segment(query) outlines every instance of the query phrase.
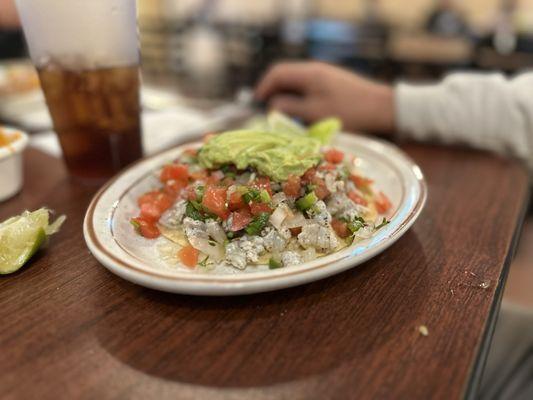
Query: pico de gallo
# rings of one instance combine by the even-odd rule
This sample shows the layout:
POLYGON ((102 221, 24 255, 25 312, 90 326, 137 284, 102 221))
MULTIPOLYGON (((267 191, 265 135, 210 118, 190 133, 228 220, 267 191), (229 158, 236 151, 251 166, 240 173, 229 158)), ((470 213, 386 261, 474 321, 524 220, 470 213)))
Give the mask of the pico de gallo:
MULTIPOLYGON (((292 165, 290 171, 277 169, 268 176, 270 170, 253 157, 246 156, 247 164, 243 165, 240 155, 234 155, 236 162, 219 161, 221 156, 213 147, 227 140, 223 135, 235 135, 234 131, 211 137, 199 148, 188 148, 174 161, 164 166, 157 173, 160 186, 138 198, 139 214, 130 220, 136 231, 146 239, 181 237, 177 258, 184 265, 191 268, 223 263, 241 270, 255 264, 267 265, 272 269, 296 265, 339 250, 355 241, 367 238, 390 221, 386 220, 392 208, 391 202, 384 193, 374 188, 373 181, 362 175, 355 169, 354 156, 316 141, 308 155, 314 160, 311 166, 305 163, 292 165), (205 159, 212 149, 218 163, 205 159)), ((264 158, 271 147, 265 146, 260 156, 264 158)), ((271 153, 273 159, 278 159, 278 153, 271 153)), ((260 132, 266 136, 272 132, 260 132)), ((248 146, 238 151, 247 151, 248 146)))

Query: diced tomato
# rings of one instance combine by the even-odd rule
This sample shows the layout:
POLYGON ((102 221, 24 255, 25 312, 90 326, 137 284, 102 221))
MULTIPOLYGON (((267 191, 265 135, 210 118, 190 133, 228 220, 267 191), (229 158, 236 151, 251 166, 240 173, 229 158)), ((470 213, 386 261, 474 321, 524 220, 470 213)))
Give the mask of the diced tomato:
POLYGON ((312 183, 315 187, 314 191, 317 197, 321 200, 325 198, 330 195, 330 193, 326 186, 325 182, 322 178, 314 177, 312 183))
POLYGON ((148 224, 144 225, 141 225, 140 230, 141 235, 146 238, 149 239, 155 239, 159 237, 160 236, 160 232, 156 225, 154 224, 148 224))
POLYGON ((155 199, 154 203, 159 209, 161 213, 162 213, 171 207, 173 203, 173 197, 167 194, 168 193, 160 192, 156 199, 155 199))
POLYGON ((212 174, 205 179, 207 185, 214 185, 218 184, 221 180, 221 178, 219 175, 213 174, 212 174))
POLYGON ((226 201, 227 189, 222 187, 208 186, 205 191, 202 202, 202 205, 210 212, 218 216, 224 220, 228 219, 229 213, 226 205, 226 201))
POLYGON ((150 239, 154 239, 160 236, 160 232, 155 223, 150 222, 143 219, 144 218, 138 217, 140 218, 133 218, 132 221, 138 228, 138 232, 144 237, 150 239))
POLYGON ((297 176, 293 175, 290 175, 287 180, 287 181, 282 184, 283 190, 286 196, 287 196, 295 198, 299 196, 300 195, 301 185, 301 178, 297 176))
POLYGON ((170 180, 183 181, 187 181, 189 177, 188 168, 187 164, 171 164, 165 166, 161 172, 160 177, 160 181, 165 182, 170 180))
POLYGON ((141 211, 141 217, 148 221, 157 222, 159 219, 162 213, 172 206, 174 199, 174 197, 165 192, 159 191, 154 191, 146 194, 142 196, 138 199, 138 203, 140 207, 141 211))
POLYGON ((236 191, 232 192, 229 198, 228 204, 228 208, 232 211, 238 210, 240 209, 247 208, 247 206, 242 197, 242 194, 236 191))
POLYGON ((307 184, 312 182, 316 174, 316 170, 315 168, 311 168, 307 170, 302 177, 301 180, 303 184, 307 184))
POLYGON ((182 248, 178 251, 178 256, 180 260, 184 265, 188 267, 193 268, 197 265, 199 256, 199 250, 190 245, 189 245, 182 248))
POLYGON ((383 214, 389 211, 392 206, 392 204, 388 197, 382 192, 379 192, 377 196, 376 197, 375 202, 377 211, 381 214, 383 214))
POLYGON ((339 237, 344 238, 348 237, 350 234, 350 232, 348 228, 346 223, 337 219, 333 218, 331 222, 332 227, 339 237))
POLYGON ((206 143, 211 139, 216 136, 219 135, 215 132, 206 132, 203 137, 203 142, 206 143))
POLYGON ((202 170, 198 171, 192 172, 191 171, 190 176, 194 181, 202 181, 206 179, 207 177, 207 173, 205 170, 202 170))
POLYGON ((232 213, 232 220, 231 231, 235 232, 243 229, 250 223, 252 219, 252 216, 249 210, 245 208, 241 209, 232 213))
POLYGON ((193 157, 197 156, 198 152, 198 149, 190 148, 188 148, 184 150, 183 153, 193 157))
POLYGON ((153 191, 151 192, 145 193, 144 195, 140 196, 137 202, 140 208, 143 204, 148 203, 153 203, 157 197, 159 195, 160 191, 153 191))
POLYGON ((197 196, 196 187, 193 185, 189 185, 186 189, 184 194, 184 198, 191 201, 195 201, 197 200, 197 196))
POLYGON ((270 180, 268 177, 259 177, 250 185, 254 188, 261 190, 263 189, 267 191, 272 198, 272 192, 270 180))
POLYGON ((331 171, 336 169, 336 166, 334 164, 328 163, 323 163, 325 164, 321 164, 318 168, 320 170, 331 171))
POLYGON ((182 189, 183 189, 187 186, 187 182, 186 181, 178 180, 169 180, 165 182, 164 192, 169 195, 175 197, 181 193, 182 189))
POLYGON ((155 203, 145 203, 141 206, 140 213, 140 218, 144 219, 145 221, 154 223, 158 221, 160 218, 162 213, 155 203))
POLYGON ((302 232, 302 228, 300 227, 297 227, 293 228, 289 228, 290 232, 293 237, 298 235, 302 232))
POLYGON ((342 162, 344 158, 344 154, 342 151, 332 148, 326 151, 324 156, 326 161, 331 162, 329 163, 337 164, 342 162))
POLYGON ((221 182, 222 185, 226 187, 228 187, 234 184, 235 183, 234 179, 233 179, 229 177, 225 177, 221 182))
POLYGON ((255 216, 260 214, 263 213, 270 213, 272 212, 272 208, 267 204, 266 203, 262 203, 252 202, 250 205, 251 214, 255 216))
POLYGON ((361 196, 355 191, 352 191, 348 193, 348 197, 355 203, 359 205, 366 206, 368 205, 368 202, 361 196))
POLYGON ((367 188, 369 186, 373 183, 373 180, 366 178, 360 176, 355 174, 351 174, 350 176, 350 180, 355 184, 355 186, 361 189, 367 188))

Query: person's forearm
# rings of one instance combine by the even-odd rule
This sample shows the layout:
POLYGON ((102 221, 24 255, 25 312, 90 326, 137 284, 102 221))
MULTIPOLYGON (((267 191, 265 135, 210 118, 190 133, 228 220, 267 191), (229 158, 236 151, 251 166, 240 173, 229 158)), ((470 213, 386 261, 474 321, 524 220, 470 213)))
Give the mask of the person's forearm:
POLYGON ((387 85, 376 84, 371 96, 366 99, 364 104, 361 105, 362 109, 358 121, 359 125, 357 129, 383 135, 391 135, 396 129, 395 112, 395 94, 393 88, 387 85))
POLYGON ((20 27, 20 23, 16 9, 13 0, 0 0, 0 28, 9 29, 14 29, 20 27))
POLYGON ((462 143, 474 147, 512 155, 527 161, 529 165, 533 166, 533 73, 520 75, 511 81, 498 74, 452 74, 440 84, 419 86, 400 84, 395 87, 395 116, 397 128, 402 136, 420 140, 434 140, 446 143, 462 143))

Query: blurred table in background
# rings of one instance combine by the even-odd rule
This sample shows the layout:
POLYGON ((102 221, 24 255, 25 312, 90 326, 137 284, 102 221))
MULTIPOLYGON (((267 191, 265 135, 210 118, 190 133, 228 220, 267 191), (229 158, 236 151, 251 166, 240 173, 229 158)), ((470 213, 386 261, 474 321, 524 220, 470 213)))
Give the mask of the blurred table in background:
POLYGON ((417 33, 418 34, 397 32, 391 35, 388 44, 388 54, 391 59, 396 62, 449 65, 454 66, 467 65, 471 62, 473 54, 473 48, 472 43, 465 39, 459 38, 449 38, 427 34, 417 33))

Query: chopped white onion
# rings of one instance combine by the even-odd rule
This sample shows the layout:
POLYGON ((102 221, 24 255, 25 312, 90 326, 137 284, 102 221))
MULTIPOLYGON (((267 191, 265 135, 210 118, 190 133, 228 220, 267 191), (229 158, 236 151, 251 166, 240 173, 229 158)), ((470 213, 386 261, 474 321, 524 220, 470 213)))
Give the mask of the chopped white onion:
POLYGON ((275 210, 272 214, 269 219, 269 222, 278 230, 280 230, 283 223, 286 218, 291 216, 292 212, 290 210, 285 204, 280 204, 275 210))
POLYGON ((284 192, 278 192, 272 196, 272 201, 274 206, 277 206, 287 200, 287 197, 284 192))
POLYGON ((244 172, 236 177, 235 181, 237 182, 235 183, 242 185, 247 184, 250 179, 251 173, 249 172, 244 172))
POLYGON ((290 229, 293 228, 301 227, 307 224, 308 221, 306 219, 302 213, 299 212, 295 214, 290 218, 287 218, 284 222, 283 226, 290 229))

